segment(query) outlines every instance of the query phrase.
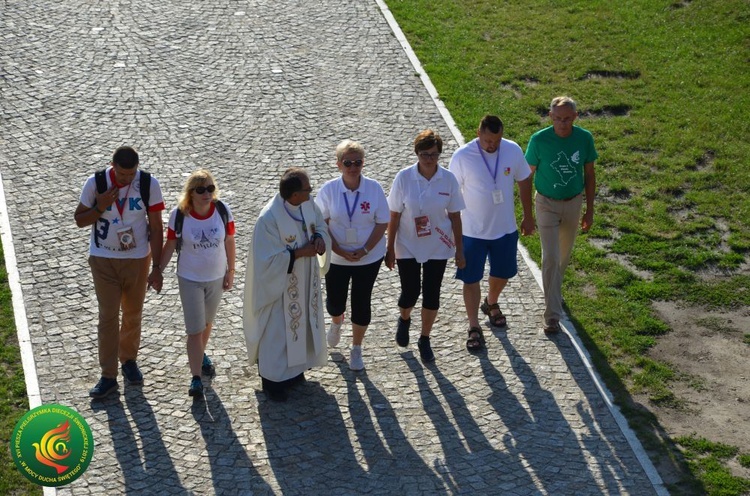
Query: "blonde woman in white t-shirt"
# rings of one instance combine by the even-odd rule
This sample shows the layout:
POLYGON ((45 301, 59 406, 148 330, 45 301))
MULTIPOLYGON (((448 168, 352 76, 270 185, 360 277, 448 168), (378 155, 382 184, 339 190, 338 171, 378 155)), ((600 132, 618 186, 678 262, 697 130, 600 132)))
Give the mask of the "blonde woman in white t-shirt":
POLYGON ((215 179, 208 170, 202 169, 192 173, 187 180, 177 206, 170 214, 166 241, 163 248, 160 266, 162 271, 168 264, 175 250, 178 249, 177 273, 186 329, 188 361, 192 377, 188 394, 195 398, 203 398, 203 386, 201 375, 211 377, 215 375, 215 367, 205 351, 223 292, 233 288, 235 268, 235 227, 230 208, 218 200, 218 189, 215 179), (181 230, 177 225, 178 210, 183 218, 181 230))
POLYGON ((385 263, 390 270, 397 264, 401 285, 401 294, 398 301, 400 315, 397 322, 396 341, 400 347, 408 346, 412 310, 422 293, 421 330, 418 347, 422 361, 428 363, 435 359, 430 343, 430 334, 438 311, 441 285, 448 259, 455 257, 456 264, 460 269, 465 266, 462 241, 462 228, 460 212, 465 206, 458 182, 453 174, 438 164, 442 148, 442 138, 433 131, 428 129, 419 133, 414 142, 414 151, 418 158, 417 163, 400 171, 395 177, 388 199, 390 215, 385 263))
POLYGON ((328 225, 332 241, 332 256, 330 268, 326 275, 326 306, 332 322, 327 335, 328 345, 333 347, 339 344, 350 285, 351 282, 351 303, 352 343, 349 366, 353 371, 364 369, 362 354, 362 345, 366 331, 371 319, 371 297, 374 284, 385 254, 385 243, 384 234, 389 220, 389 210, 383 188, 378 182, 363 175, 362 171, 365 166, 365 150, 360 143, 345 139, 336 148, 336 164, 341 176, 323 184, 315 199, 328 225))

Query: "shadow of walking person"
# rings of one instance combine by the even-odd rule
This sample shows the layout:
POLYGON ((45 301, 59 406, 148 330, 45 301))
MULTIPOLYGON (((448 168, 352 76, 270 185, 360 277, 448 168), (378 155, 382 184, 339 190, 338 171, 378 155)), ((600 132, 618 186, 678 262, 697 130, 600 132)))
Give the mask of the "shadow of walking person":
POLYGON ((306 382, 293 386, 295 394, 290 394, 289 400, 283 403, 268 401, 263 392, 257 390, 258 410, 268 458, 274 477, 273 490, 287 496, 317 494, 359 494, 372 483, 368 475, 358 462, 342 414, 334 396, 328 394, 318 382, 306 382))
POLYGON ((399 424, 398 419, 388 399, 371 381, 366 371, 353 373, 344 362, 336 362, 346 382, 349 412, 356 436, 371 477, 369 492, 384 494, 425 494, 434 495, 449 494, 441 477, 424 462, 412 445, 399 424), (361 393, 358 382, 362 384, 366 398, 361 393), (374 412, 375 422, 372 417, 370 411, 374 412), (388 484, 384 484, 383 480, 389 480, 388 484))
POLYGON ((581 442, 588 451, 594 453, 603 453, 607 455, 597 457, 595 465, 610 493, 654 494, 653 486, 637 457, 609 409, 596 384, 567 334, 559 333, 552 341, 557 346, 560 356, 567 366, 571 375, 585 396, 585 401, 578 401, 574 406, 586 429, 582 430, 581 442), (616 441, 602 445, 604 439, 616 441))
POLYGON ((204 392, 204 401, 194 401, 191 407, 192 414, 199 426, 205 443, 211 470, 211 478, 215 494, 249 495, 273 494, 271 488, 254 467, 244 448, 238 438, 233 428, 231 420, 221 400, 212 388, 207 387, 204 392))
POLYGON ((130 494, 137 495, 167 493, 172 494, 189 494, 181 482, 168 451, 164 444, 159 426, 150 405, 144 396, 141 388, 128 388, 124 393, 127 406, 127 412, 118 395, 115 400, 91 401, 91 407, 94 412, 106 411, 114 452, 123 475, 124 487, 120 487, 120 478, 104 477, 96 484, 110 494, 130 494), (133 429, 132 423, 136 426, 137 436, 133 429), (116 487, 109 487, 113 483, 117 483, 116 487))
POLYGON ((475 418, 479 410, 468 408, 464 397, 434 363, 425 366, 417 360, 404 358, 409 368, 416 378, 424 409, 434 426, 441 444, 444 455, 443 465, 436 468, 450 488, 450 494, 500 494, 505 491, 514 491, 518 493, 525 487, 534 488, 533 483, 518 459, 500 448, 488 438, 493 429, 487 419, 475 418), (440 391, 440 396, 432 389, 425 375, 425 369, 431 373, 440 391), (490 432, 484 432, 482 426, 490 427, 490 432))
POLYGON ((511 431, 506 442, 507 449, 528 462, 534 476, 545 493, 556 494, 597 495, 606 493, 590 471, 589 460, 600 453, 586 451, 580 439, 562 412, 553 394, 542 387, 536 375, 524 357, 516 350, 505 332, 492 332, 502 345, 512 368, 522 387, 521 393, 525 405, 511 392, 500 373, 488 358, 481 359, 481 368, 486 380, 492 391, 489 401, 511 431))

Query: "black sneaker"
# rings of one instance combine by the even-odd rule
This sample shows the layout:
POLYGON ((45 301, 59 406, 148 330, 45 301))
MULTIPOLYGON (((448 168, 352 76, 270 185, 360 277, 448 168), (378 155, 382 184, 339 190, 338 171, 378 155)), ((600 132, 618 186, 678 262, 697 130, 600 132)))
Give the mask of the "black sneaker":
POLYGON ((129 360, 122 364, 122 370, 123 374, 130 385, 139 385, 143 384, 143 376, 135 360, 129 360))
POLYGON ((203 394, 204 388, 200 377, 196 376, 192 378, 189 390, 189 396, 196 398, 201 398, 205 395, 203 394))
POLYGON ((435 356, 431 348, 429 336, 420 336, 418 343, 418 347, 422 361, 425 363, 430 363, 435 360, 435 356))
POLYGON ((97 399, 104 398, 110 394, 117 391, 118 387, 118 384, 116 379, 101 377, 97 384, 91 389, 89 393, 90 397, 97 399))
POLYGON ((397 344, 401 347, 407 347, 409 343, 409 330, 412 319, 404 320, 399 316, 397 325, 396 336, 396 340, 397 344))
POLYGON ((203 375, 207 377, 215 377, 216 374, 214 366, 211 359, 204 353, 203 358, 201 370, 203 375))

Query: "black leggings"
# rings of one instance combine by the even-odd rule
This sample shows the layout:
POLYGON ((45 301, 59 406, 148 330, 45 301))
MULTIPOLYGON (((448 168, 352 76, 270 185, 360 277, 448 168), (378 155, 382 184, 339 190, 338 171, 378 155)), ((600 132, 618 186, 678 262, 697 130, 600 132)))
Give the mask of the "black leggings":
POLYGON ((368 326, 371 320, 371 298, 373 287, 383 259, 382 258, 373 263, 359 266, 331 264, 325 277, 326 283, 326 308, 330 316, 339 316, 345 312, 350 281, 351 279, 351 323, 361 326, 368 326))
POLYGON ((412 259, 397 259, 398 270, 401 283, 401 294, 398 301, 398 306, 405 309, 414 307, 421 292, 423 296, 422 308, 429 310, 438 310, 440 305, 439 300, 443 276, 447 265, 447 260, 429 260, 422 264, 412 259))

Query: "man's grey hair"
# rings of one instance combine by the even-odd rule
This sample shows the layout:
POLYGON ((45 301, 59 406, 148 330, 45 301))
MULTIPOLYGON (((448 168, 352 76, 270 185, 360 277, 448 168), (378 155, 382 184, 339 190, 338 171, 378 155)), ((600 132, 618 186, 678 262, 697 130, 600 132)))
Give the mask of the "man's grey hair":
POLYGON ((561 107, 565 106, 570 107, 573 111, 577 111, 577 106, 575 101, 571 98, 567 96, 559 96, 552 99, 550 106, 550 111, 557 107, 561 107))

